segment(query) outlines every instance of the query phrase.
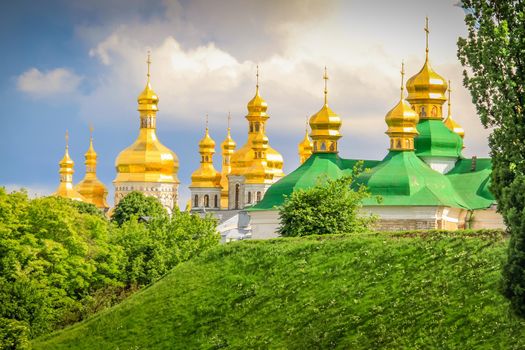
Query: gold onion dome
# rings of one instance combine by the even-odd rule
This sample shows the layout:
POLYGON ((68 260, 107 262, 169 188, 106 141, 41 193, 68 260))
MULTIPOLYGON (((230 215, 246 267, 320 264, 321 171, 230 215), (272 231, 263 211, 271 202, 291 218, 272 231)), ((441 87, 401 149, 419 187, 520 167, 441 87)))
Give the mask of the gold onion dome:
POLYGON ((298 145, 298 153, 300 160, 301 164, 305 162, 311 155, 313 150, 313 144, 308 134, 308 122, 306 125, 304 138, 303 139, 298 145))
POLYGON ((149 182, 178 183, 177 173, 179 168, 179 161, 177 155, 159 141, 156 132, 156 114, 158 110, 158 106, 159 98, 152 88, 150 82, 150 66, 151 62, 148 54, 148 65, 147 82, 144 89, 138 97, 138 109, 140 116, 140 129, 138 137, 133 144, 121 152, 116 159, 115 164, 117 171, 117 176, 114 182, 149 182))
POLYGON ((94 149, 93 145, 92 128, 90 128, 91 135, 90 138, 90 144, 85 156, 86 173, 84 179, 77 184, 75 188, 85 199, 85 201, 92 204, 101 209, 105 209, 109 208, 106 199, 108 192, 103 183, 98 179, 96 174, 97 158, 97 154, 94 149))
POLYGON ((404 64, 402 64, 401 75, 401 89, 400 100, 397 105, 390 110, 385 117, 385 120, 388 126, 386 133, 390 138, 390 150, 397 151, 414 150, 414 137, 418 135, 418 132, 416 128, 419 118, 418 114, 413 110, 408 102, 404 98, 404 90, 403 86, 404 74, 404 64))
POLYGON ((463 140, 465 132, 464 129, 452 118, 451 109, 451 91, 450 82, 449 80, 448 101, 448 113, 447 117, 444 122, 448 129, 459 135, 463 140))
POLYGON ((59 164, 60 183, 57 189, 52 195, 71 199, 73 200, 84 201, 84 197, 74 189, 73 182, 74 167, 74 163, 69 154, 68 140, 69 138, 67 130, 66 133, 66 142, 65 153, 59 164))
POLYGON ((266 182, 271 183, 272 177, 272 171, 267 165, 267 152, 269 148, 268 144, 269 142, 268 138, 261 130, 257 133, 253 139, 252 143, 252 147, 254 154, 254 160, 251 167, 246 169, 244 174, 246 178, 246 183, 262 183, 266 182))
MULTIPOLYGON (((428 18, 427 16, 425 29, 426 35, 426 57, 424 65, 419 72, 408 80, 406 85, 408 93, 407 99, 412 105, 419 104, 429 104, 433 102, 435 104, 442 104, 446 99, 447 83, 444 78, 432 69, 429 59, 428 34, 429 34, 428 23, 428 18)), ((420 112, 420 116, 424 118, 437 119, 441 119, 441 113, 423 110, 423 113, 420 112)))
POLYGON ((191 183, 190 188, 193 187, 205 188, 220 187, 221 175, 214 167, 212 158, 215 151, 215 141, 210 137, 208 128, 206 125, 205 136, 199 141, 199 152, 201 156, 201 160, 199 168, 191 175, 191 183))
POLYGON ((326 67, 323 77, 325 81, 324 96, 324 105, 319 111, 310 118, 309 123, 312 131, 310 135, 313 141, 313 153, 338 153, 337 141, 341 138, 340 130, 342 122, 339 116, 329 108, 327 101, 327 83, 328 77, 326 67))
MULTIPOLYGON (((259 131, 265 134, 265 124, 269 117, 266 111, 268 107, 267 102, 259 95, 259 73, 257 68, 257 79, 255 96, 247 103, 248 114, 245 116, 249 123, 248 141, 241 148, 234 152, 231 158, 231 174, 236 175, 244 175, 250 168, 255 157, 252 145, 253 140, 259 131)), ((280 177, 284 175, 282 170, 283 166, 283 156, 269 145, 266 154, 266 165, 271 173, 275 176, 280 177)))

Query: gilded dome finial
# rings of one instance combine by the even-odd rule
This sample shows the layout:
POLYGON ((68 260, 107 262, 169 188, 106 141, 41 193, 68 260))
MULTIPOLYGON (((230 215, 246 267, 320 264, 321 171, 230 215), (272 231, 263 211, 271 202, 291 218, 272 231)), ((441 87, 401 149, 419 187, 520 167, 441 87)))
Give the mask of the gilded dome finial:
POLYGON ((231 119, 231 113, 229 110, 227 120, 227 125, 228 131, 232 128, 230 127, 231 119))
POLYGON ((324 73, 323 77, 324 81, 324 103, 326 106, 327 102, 327 82, 329 78, 327 74, 327 68, 325 65, 324 69, 324 73))
POLYGON ((206 132, 208 132, 209 118, 208 113, 206 113, 205 124, 206 132))
POLYGON ((451 86, 451 82, 452 81, 448 80, 448 116, 451 116, 451 90, 452 92, 451 86))
POLYGON ((400 97, 401 101, 403 99, 404 91, 404 77, 405 73, 404 66, 404 62, 402 59, 401 74, 401 80, 400 93, 400 97))
POLYGON ((150 66, 152 62, 151 61, 151 52, 152 51, 148 50, 147 61, 146 59, 147 67, 147 72, 148 82, 150 78, 150 66))
POLYGON ((68 150, 68 146, 69 136, 67 128, 65 133, 66 149, 66 153, 68 150))
POLYGON ((427 15, 426 17, 426 21, 424 30, 426 34, 426 58, 428 61, 429 47, 429 34, 430 32, 428 22, 429 24, 428 17, 427 15))
POLYGON ((256 89, 258 93, 259 83, 259 65, 257 65, 256 68, 256 89))

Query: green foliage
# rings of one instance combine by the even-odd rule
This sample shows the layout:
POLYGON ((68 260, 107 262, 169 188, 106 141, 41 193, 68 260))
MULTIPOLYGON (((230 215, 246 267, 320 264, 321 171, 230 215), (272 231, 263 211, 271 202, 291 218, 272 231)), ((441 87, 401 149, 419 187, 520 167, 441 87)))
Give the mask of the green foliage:
POLYGON ((91 314, 114 304, 142 286, 156 280, 177 264, 218 243, 214 220, 207 218, 203 220, 188 214, 174 215, 172 220, 166 215, 157 215, 149 225, 137 223, 135 219, 124 223, 122 229, 111 223, 99 211, 93 212, 93 207, 58 197, 49 197, 30 200, 25 192, 7 193, 0 187, 0 349, 22 348, 27 340, 80 320, 91 314))
POLYGON ((33 342, 34 349, 218 349, 266 349, 521 349, 525 348, 525 323, 509 316, 505 299, 497 292, 507 241, 501 231, 487 231, 479 233, 473 231, 437 232, 419 232, 314 236, 263 241, 243 241, 220 246, 177 267, 160 281, 113 308, 75 326, 33 342))
POLYGON ((154 218, 161 217, 165 218, 168 214, 156 197, 146 196, 140 192, 134 191, 124 197, 115 207, 112 217, 112 221, 116 222, 120 226, 125 222, 130 221, 132 217, 147 217, 152 219, 154 218))
POLYGON ((146 225, 139 223, 134 219, 124 223, 112 239, 112 243, 123 247, 126 258, 124 270, 126 277, 126 283, 130 285, 146 285, 159 278, 180 262, 187 260, 211 246, 218 244, 220 237, 216 231, 216 220, 210 217, 202 218, 186 212, 176 212, 171 219, 165 216, 154 218, 146 225))
POLYGON ((498 207, 511 234, 508 259, 504 269, 504 282, 503 293, 511 302, 512 308, 517 315, 525 318, 525 114, 525 2, 514 0, 506 1, 484 0, 462 0, 462 6, 468 12, 465 20, 468 30, 468 37, 458 39, 459 57, 463 66, 470 68, 464 72, 464 84, 470 91, 483 125, 487 127, 494 127, 489 139, 493 167, 491 190, 498 202, 498 207))
POLYGON ((320 180, 316 186, 305 190, 294 191, 279 209, 280 222, 279 233, 283 236, 303 236, 317 234, 328 234, 353 233, 366 231, 375 220, 373 216, 363 216, 358 214, 362 206, 360 201, 371 196, 364 185, 354 186, 354 176, 349 175, 334 180, 330 179, 320 180))

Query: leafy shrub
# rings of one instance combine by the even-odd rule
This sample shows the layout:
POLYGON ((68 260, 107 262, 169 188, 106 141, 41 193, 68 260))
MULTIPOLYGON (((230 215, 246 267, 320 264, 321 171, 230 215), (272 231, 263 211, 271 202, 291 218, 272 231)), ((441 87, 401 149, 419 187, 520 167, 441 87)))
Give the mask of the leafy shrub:
POLYGON ((145 196, 142 192, 134 191, 126 195, 115 207, 112 217, 112 221, 116 222, 120 226, 125 222, 130 221, 133 217, 137 217, 158 218, 156 217, 166 218, 168 214, 160 202, 155 197, 145 196))

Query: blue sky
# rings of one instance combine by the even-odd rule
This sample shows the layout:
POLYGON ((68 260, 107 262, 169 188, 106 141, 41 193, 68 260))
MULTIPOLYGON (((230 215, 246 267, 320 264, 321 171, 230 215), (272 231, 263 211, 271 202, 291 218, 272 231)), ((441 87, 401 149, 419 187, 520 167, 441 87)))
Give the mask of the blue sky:
MULTIPOLYGON (((451 1, 300 1, 163 1, 114 0, 110 1, 21 1, 4 3, 0 19, 0 37, 4 64, 0 66, 0 99, 4 107, 4 126, 0 143, 0 184, 10 189, 24 187, 34 194, 51 194, 58 184, 58 162, 64 153, 64 133, 67 128, 70 134, 70 153, 75 162, 75 182, 84 176, 83 155, 88 145, 90 122, 94 127, 95 148, 99 156, 98 176, 110 190, 109 202, 113 201, 114 160, 120 151, 132 143, 137 134, 139 120, 135 101, 145 82, 145 60, 148 49, 152 52, 152 84, 159 96, 158 134, 161 141, 180 157, 181 206, 187 197, 191 173, 198 167, 197 141, 202 137, 205 115, 209 113, 211 133, 218 145, 225 137, 227 112, 232 111, 233 135, 239 146, 246 141, 246 104, 253 96, 256 64, 261 66, 261 94, 268 101, 270 118, 268 125, 270 144, 284 155, 286 173, 298 166, 296 146, 303 136, 305 117, 316 112, 322 104, 322 69, 327 64, 329 73, 329 104, 343 119, 341 156, 380 159, 385 155, 388 143, 384 115, 397 103, 400 60, 405 59, 408 76, 415 74, 424 62, 424 16, 430 16, 430 55, 433 66, 444 77, 453 81, 453 115, 466 129, 466 155, 488 156, 487 131, 481 127, 468 93, 460 84, 462 69, 456 57, 457 37, 465 34, 462 11, 451 1)), ((220 156, 215 156, 216 167, 220 169, 220 156)))

